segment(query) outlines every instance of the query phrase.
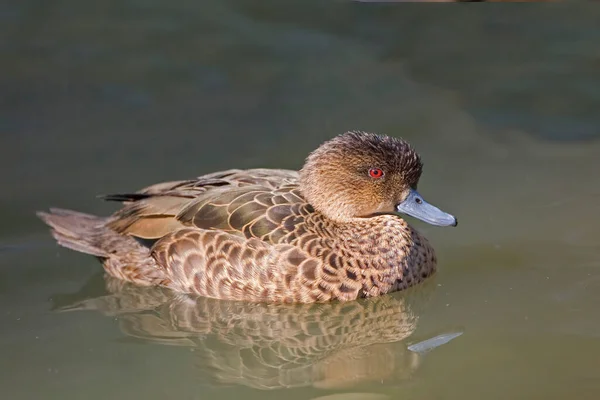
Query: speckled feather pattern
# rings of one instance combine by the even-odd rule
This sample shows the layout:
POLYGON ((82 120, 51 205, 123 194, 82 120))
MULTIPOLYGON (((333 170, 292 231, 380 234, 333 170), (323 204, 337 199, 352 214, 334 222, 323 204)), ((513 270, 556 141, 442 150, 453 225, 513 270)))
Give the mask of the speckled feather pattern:
POLYGON ((260 169, 223 171, 188 180, 157 184, 134 193, 107 196, 108 200, 123 201, 123 208, 110 217, 104 218, 62 210, 39 214, 53 229, 53 235, 61 245, 98 256, 110 276, 140 285, 156 285, 211 298, 260 302, 310 303, 371 297, 408 288, 420 282, 435 272, 436 256, 428 241, 396 214, 375 214, 384 206, 394 203, 396 192, 386 187, 365 190, 361 181, 347 181, 327 198, 325 182, 315 181, 321 172, 344 162, 335 157, 353 155, 352 164, 339 166, 340 170, 360 171, 370 158, 399 172, 390 176, 388 186, 401 187, 415 186, 421 173, 421 164, 417 154, 403 141, 372 136, 366 139, 360 134, 350 133, 350 146, 339 137, 312 153, 302 171, 260 169), (319 165, 315 157, 328 160, 319 165), (359 216, 367 212, 376 213, 368 217, 359 216))
POLYGON ((277 241, 267 242, 252 236, 251 230, 247 230, 247 238, 220 231, 192 228, 178 230, 158 241, 153 250, 153 257, 165 271, 171 282, 170 287, 178 291, 214 298, 237 300, 274 302, 312 302, 334 300, 351 300, 362 297, 371 297, 403 289, 418 283, 435 271, 435 256, 426 240, 413 230, 402 220, 393 216, 381 216, 365 220, 362 226, 337 226, 315 214, 303 217, 299 214, 298 221, 287 234, 270 236, 277 241), (383 225, 385 229, 372 229, 383 225))

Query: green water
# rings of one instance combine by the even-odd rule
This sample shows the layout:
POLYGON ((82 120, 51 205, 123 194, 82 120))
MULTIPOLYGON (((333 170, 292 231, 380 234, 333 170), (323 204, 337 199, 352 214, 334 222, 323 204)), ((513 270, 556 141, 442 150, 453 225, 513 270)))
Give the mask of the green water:
POLYGON ((582 5, 505 5, 455 6, 358 4, 344 1, 118 1, 92 2, 24 0, 0 4, 0 317, 0 387, 3 398, 12 399, 347 399, 597 399, 600 395, 600 113, 600 8, 582 5), (103 203, 95 195, 134 190, 158 181, 186 178, 226 168, 301 167, 306 154, 328 138, 349 129, 370 130, 406 138, 419 150, 426 166, 418 189, 427 200, 460 218, 458 228, 443 229, 412 222, 432 240, 439 257, 439 272, 429 283, 414 290, 366 302, 299 307, 258 306, 203 300, 195 302, 159 290, 137 289, 104 280, 97 260, 55 246, 45 227, 34 217, 34 211, 54 205, 104 215, 114 210, 114 205, 103 203), (408 346, 453 331, 462 335, 425 353, 413 353, 408 346))

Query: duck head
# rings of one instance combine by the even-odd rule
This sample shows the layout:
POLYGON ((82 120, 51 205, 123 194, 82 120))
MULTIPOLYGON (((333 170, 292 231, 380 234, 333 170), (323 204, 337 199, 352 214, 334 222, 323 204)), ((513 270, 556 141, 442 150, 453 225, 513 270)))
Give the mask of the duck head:
POLYGON ((416 189, 422 172, 422 163, 418 154, 406 141, 392 137, 357 131, 351 131, 340 135, 324 143, 307 157, 305 164, 300 173, 300 181, 301 189, 308 202, 318 211, 334 221, 347 222, 357 218, 366 218, 381 214, 406 214, 433 225, 442 226, 457 226, 457 218, 426 202, 416 189))

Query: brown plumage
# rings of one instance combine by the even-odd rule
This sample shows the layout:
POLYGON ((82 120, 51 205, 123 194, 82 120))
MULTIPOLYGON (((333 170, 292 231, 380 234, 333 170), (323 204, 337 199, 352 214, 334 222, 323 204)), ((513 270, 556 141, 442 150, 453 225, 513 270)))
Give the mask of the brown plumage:
POLYGON ((58 209, 38 214, 52 229, 52 233, 60 245, 100 257, 108 275, 137 284, 164 286, 176 291, 214 298, 258 302, 318 302, 376 296, 412 286, 434 273, 436 264, 435 254, 429 242, 396 213, 414 199, 419 206, 428 208, 414 212, 415 204, 408 204, 409 213, 439 225, 456 225, 456 220, 415 197, 422 166, 419 156, 406 142, 399 139, 362 132, 347 132, 323 144, 308 157, 302 171, 264 169, 232 170, 205 175, 193 180, 161 183, 131 194, 110 195, 106 199, 124 202, 124 207, 111 216, 104 218, 58 209), (443 219, 438 224, 438 211, 443 219))

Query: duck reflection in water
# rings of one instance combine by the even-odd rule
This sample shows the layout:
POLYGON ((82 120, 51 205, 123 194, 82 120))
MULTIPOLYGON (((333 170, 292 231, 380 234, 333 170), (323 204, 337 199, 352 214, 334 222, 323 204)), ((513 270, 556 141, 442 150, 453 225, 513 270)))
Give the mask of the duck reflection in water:
POLYGON ((362 383, 392 380, 396 383, 410 378, 419 366, 422 354, 408 350, 409 339, 417 327, 418 312, 427 302, 435 284, 426 284, 400 294, 350 302, 340 302, 284 305, 236 302, 177 294, 167 288, 153 287, 141 287, 107 276, 98 275, 77 293, 53 296, 55 311, 94 310, 108 316, 117 316, 122 331, 131 338, 157 344, 191 347, 198 357, 199 378, 212 385, 242 385, 258 389, 274 389, 309 386, 321 388, 346 388, 362 383))

